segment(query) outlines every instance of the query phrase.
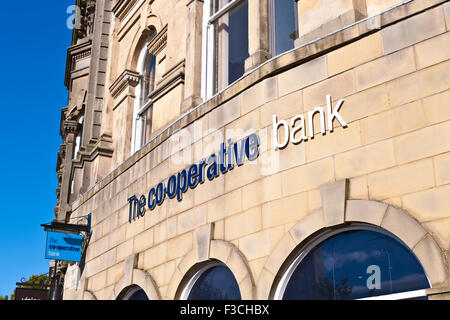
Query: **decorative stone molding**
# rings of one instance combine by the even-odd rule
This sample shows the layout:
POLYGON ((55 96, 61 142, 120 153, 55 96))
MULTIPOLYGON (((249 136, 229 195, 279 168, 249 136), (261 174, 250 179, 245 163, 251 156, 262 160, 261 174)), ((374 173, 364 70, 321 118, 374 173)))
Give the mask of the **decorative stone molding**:
POLYGON ((162 80, 156 84, 156 88, 154 90, 150 95, 150 98, 155 102, 165 95, 174 88, 180 84, 184 84, 185 74, 185 60, 181 61, 168 71, 162 76, 162 80))
MULTIPOLYGON (((116 283, 110 297, 110 300, 116 300, 117 298, 123 290, 133 285, 139 286, 146 294, 149 300, 160 300, 160 295, 156 285, 150 274, 143 270, 135 268, 128 268, 125 266, 124 274, 116 283)), ((134 260, 134 255, 132 257, 134 260)))
POLYGON ((90 60, 86 60, 91 57, 92 51, 92 40, 90 39, 79 44, 76 44, 68 48, 67 55, 66 65, 65 82, 66 87, 70 90, 71 86, 71 77, 73 72, 90 67, 90 60))
MULTIPOLYGON (((179 297, 183 288, 180 286, 188 272, 198 264, 213 259, 218 260, 225 264, 232 272, 240 288, 241 296, 243 300, 254 300, 255 283, 245 258, 244 257, 236 246, 224 240, 209 240, 208 237, 196 237, 197 243, 199 240, 204 243, 199 244, 183 257, 179 263, 170 281, 166 294, 166 298, 170 300, 179 299, 179 297), (203 256, 198 254, 197 247, 208 247, 208 259, 205 260, 203 256)), ((209 228, 205 228, 202 232, 207 230, 209 228)))
POLYGON ((135 87, 139 82, 139 73, 129 70, 124 70, 120 76, 116 79, 110 87, 109 89, 114 99, 116 99, 128 86, 135 87))
POLYGON ((64 140, 65 138, 68 134, 75 134, 79 131, 80 127, 80 125, 77 121, 71 120, 67 120, 63 122, 63 136, 64 140))
POLYGON ((75 30, 75 35, 77 40, 83 39, 89 36, 93 33, 95 14, 96 4, 95 0, 76 0, 76 4, 79 9, 79 13, 80 15, 79 20, 79 24, 75 30))
POLYGON ((167 45, 167 31, 168 27, 166 24, 163 29, 151 40, 147 46, 149 54, 155 56, 161 52, 167 45))
POLYGON ((128 0, 130 1, 124 0, 118 0, 114 6, 112 10, 112 11, 116 17, 120 19, 121 21, 125 18, 135 5, 136 4, 138 0, 128 0))
POLYGON ((433 237, 421 224, 404 211, 382 202, 367 200, 345 200, 345 206, 342 206, 342 197, 345 193, 346 180, 325 185, 320 188, 322 199, 334 199, 338 202, 330 207, 327 203, 322 209, 313 212, 304 217, 289 230, 273 249, 264 266, 257 281, 256 299, 264 300, 273 298, 275 280, 282 266, 293 251, 305 240, 317 232, 332 227, 337 227, 347 223, 358 222, 378 226, 392 233, 410 248, 422 265, 433 288, 448 285, 448 276, 446 270, 445 255, 444 250, 440 249, 433 237))

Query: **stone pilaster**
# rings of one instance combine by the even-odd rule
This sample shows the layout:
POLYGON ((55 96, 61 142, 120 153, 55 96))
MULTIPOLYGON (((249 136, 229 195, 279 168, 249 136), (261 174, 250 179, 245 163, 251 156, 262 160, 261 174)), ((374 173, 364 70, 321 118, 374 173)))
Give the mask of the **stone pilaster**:
POLYGON ((65 120, 62 125, 62 134, 64 142, 65 148, 64 157, 60 160, 62 160, 62 166, 61 183, 59 187, 59 208, 56 213, 56 220, 58 221, 65 222, 66 218, 66 215, 69 210, 70 189, 71 179, 71 174, 72 162, 74 150, 75 139, 80 127, 79 122, 71 120, 65 120))
POLYGON ((185 79, 184 96, 184 100, 181 107, 181 112, 185 112, 201 103, 203 101, 201 97, 201 88, 202 46, 203 12, 204 0, 188 0, 187 3, 188 11, 187 26, 186 55, 185 70, 188 75, 185 79))
POLYGON ((269 52, 269 36, 268 13, 268 0, 248 0, 249 22, 249 58, 246 59, 245 64, 245 71, 248 71, 259 65, 270 58, 271 56, 269 52))

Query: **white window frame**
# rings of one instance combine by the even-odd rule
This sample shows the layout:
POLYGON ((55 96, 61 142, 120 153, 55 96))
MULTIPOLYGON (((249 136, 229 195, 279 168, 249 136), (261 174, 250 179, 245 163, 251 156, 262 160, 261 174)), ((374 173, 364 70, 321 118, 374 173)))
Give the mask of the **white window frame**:
POLYGON ((139 82, 135 90, 135 97, 133 111, 132 139, 131 142, 131 154, 133 154, 140 150, 143 146, 145 139, 145 117, 142 116, 148 109, 153 103, 151 99, 141 107, 142 96, 144 93, 143 87, 144 83, 142 79, 144 71, 146 73, 145 66, 145 61, 149 53, 148 52, 147 46, 151 39, 150 36, 146 41, 141 50, 139 54, 136 70, 139 72, 139 82))
POLYGON ((202 56, 202 74, 202 82, 201 95, 204 101, 205 101, 225 89, 219 87, 216 93, 214 93, 214 84, 215 78, 214 69, 215 49, 214 23, 220 18, 238 5, 247 0, 232 0, 222 8, 212 15, 211 14, 213 0, 205 0, 203 14, 203 30, 202 49, 203 53, 202 56))

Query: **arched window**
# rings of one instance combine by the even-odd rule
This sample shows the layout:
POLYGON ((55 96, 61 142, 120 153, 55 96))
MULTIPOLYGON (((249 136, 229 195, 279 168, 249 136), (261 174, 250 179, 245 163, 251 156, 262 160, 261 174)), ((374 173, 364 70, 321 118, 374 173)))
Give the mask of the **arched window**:
POLYGON ((147 295, 143 289, 136 285, 132 285, 132 286, 125 288, 119 295, 117 299, 118 300, 149 300, 147 295))
POLYGON ((139 81, 135 93, 136 97, 134 105, 133 120, 132 148, 131 152, 134 153, 142 148, 143 145, 149 140, 151 132, 151 116, 152 109, 151 107, 153 103, 150 97, 155 88, 156 66, 156 56, 149 54, 148 45, 157 33, 153 28, 151 35, 146 40, 139 54, 137 65, 137 72, 139 72, 139 81))
POLYGON ((240 290, 237 282, 231 270, 222 263, 217 261, 209 262, 198 269, 188 281, 181 295, 181 299, 186 300, 240 300, 241 298, 240 290))
POLYGON ((425 297, 424 289, 429 288, 430 284, 420 263, 411 250, 393 235, 379 228, 362 225, 355 225, 347 228, 333 231, 321 237, 302 250, 296 253, 291 263, 281 273, 281 279, 278 284, 274 295, 274 299, 297 300, 336 300, 369 298, 373 297, 398 298, 410 298, 425 297))

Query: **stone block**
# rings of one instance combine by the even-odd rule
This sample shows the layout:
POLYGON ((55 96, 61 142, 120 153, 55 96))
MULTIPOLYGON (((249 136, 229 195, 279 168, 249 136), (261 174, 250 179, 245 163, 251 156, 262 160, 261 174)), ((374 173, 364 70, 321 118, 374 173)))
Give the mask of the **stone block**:
POLYGON ((450 109, 448 106, 448 101, 450 101, 450 92, 448 89, 447 91, 434 95, 423 100, 423 104, 426 122, 428 124, 434 124, 448 120, 450 120, 450 109))
POLYGON ((237 190, 227 193, 213 200, 208 202, 208 223, 217 221, 241 211, 242 209, 242 189, 237 189, 237 190))
POLYGON ((415 215, 419 221, 430 221, 449 217, 450 207, 450 185, 445 185, 443 186, 407 195, 402 198, 404 210, 407 210, 415 215))
POLYGON ((326 105, 326 95, 330 94, 333 100, 337 100, 350 95, 355 91, 355 87, 354 74, 353 70, 352 70, 336 75, 328 79, 308 87, 303 90, 304 111, 311 110, 316 107, 326 105))
POLYGON ((344 120, 348 123, 350 128, 352 122, 381 112, 389 109, 389 101, 386 83, 354 94, 344 99, 344 103, 339 111, 344 120))
POLYGON ((433 164, 431 159, 427 159, 420 161, 395 167, 368 175, 368 179, 369 197, 372 199, 386 199, 430 188, 434 186, 434 181, 433 164))
POLYGON ((384 203, 380 202, 365 200, 348 200, 346 204, 346 211, 345 222, 362 222, 380 226, 387 209, 388 205, 384 203))
POLYGON ((239 239, 239 250, 243 253, 247 260, 247 261, 260 258, 269 255, 272 243, 274 242, 276 243, 280 238, 272 239, 270 230, 264 230, 244 237, 239 239))
POLYGON ((320 191, 319 189, 314 189, 316 190, 312 190, 308 191, 308 212, 312 212, 317 210, 321 208, 322 206, 320 191))
POLYGON ((204 204, 182 213, 178 215, 177 220, 177 234, 181 234, 186 232, 197 228, 202 225, 206 224, 207 220, 208 212, 208 205, 204 204))
POLYGON ((325 222, 324 215, 322 210, 317 210, 311 213, 310 213, 304 217, 292 227, 289 231, 296 245, 301 243, 308 237, 314 233, 325 227, 325 222))
POLYGON ((400 105, 447 90, 450 88, 450 60, 442 63, 438 64, 411 74, 407 75, 388 83, 389 98, 392 106, 396 106, 400 105))
POLYGON ((143 259, 143 264, 142 268, 145 269, 150 269, 159 265, 165 262, 167 257, 167 242, 162 242, 162 243, 149 249, 144 252, 143 259))
POLYGON ((388 27, 382 30, 383 48, 384 53, 388 54, 404 48, 439 34, 445 32, 445 22, 442 7, 436 7, 438 8, 431 9, 388 27))
POLYGON ((394 145, 392 140, 386 140, 349 151, 335 156, 336 179, 350 178, 387 168, 395 165, 395 160, 394 145))
POLYGON ((443 34, 415 45, 415 49, 416 59, 418 69, 421 69, 449 59, 450 57, 450 32, 448 32, 443 34))
POLYGON ((398 163, 400 164, 436 155, 450 150, 450 140, 443 137, 450 137, 450 121, 448 121, 443 123, 427 127, 401 136, 396 138, 396 151, 398 163))
POLYGON ((280 97, 298 90, 327 78, 327 61, 326 56, 322 56, 313 60, 291 69, 285 72, 278 75, 279 95, 280 97))
POLYGON ((308 193, 304 192, 299 194, 283 198, 269 202, 262 207, 262 220, 264 229, 272 227, 286 224, 297 221, 303 217, 308 213, 308 193))
POLYGON ((224 194, 225 190, 225 180, 223 175, 222 175, 212 181, 208 181, 203 184, 198 185, 195 190, 189 191, 194 193, 194 203, 196 206, 224 194))
POLYGON ((436 185, 438 186, 450 183, 450 152, 445 153, 445 154, 434 157, 434 163, 435 173, 436 185))
POLYGON ((209 259, 210 251, 210 244, 214 234, 215 224, 207 224, 200 227, 195 230, 195 247, 197 255, 197 261, 205 261, 209 259))
POLYGON ((260 109, 260 119, 262 128, 272 125, 273 121, 273 115, 276 114, 279 119, 287 119, 299 114, 303 113, 303 90, 297 90, 278 99, 265 103, 260 109))
POLYGON ((272 253, 267 260, 265 267, 269 271, 274 274, 278 273, 279 269, 291 252, 295 249, 296 245, 295 241, 294 241, 289 233, 287 233, 274 248, 272 253))
POLYGON ((193 237, 192 233, 189 232, 171 239, 167 241, 167 260, 170 260, 184 256, 187 253, 193 248, 193 237))
POLYGON ((368 144, 408 132, 423 127, 425 123, 423 113, 422 105, 420 101, 416 101, 376 115, 371 116, 360 121, 361 129, 361 139, 363 144, 368 144))
POLYGON ((250 275, 246 264, 244 258, 240 255, 238 250, 233 250, 227 262, 227 266, 231 269, 236 280, 239 284, 246 277, 250 275))
POLYGON ((241 116, 241 95, 239 95, 211 111, 208 115, 209 119, 209 129, 210 131, 219 129, 223 127, 227 124, 235 120, 241 116))
POLYGON ((425 236, 426 232, 419 223, 407 214, 400 210, 393 207, 389 207, 386 213, 382 222, 381 227, 389 231, 398 237, 410 248, 414 248, 417 243, 425 236))
POLYGON ((363 176, 353 178, 349 180, 349 199, 368 199, 368 190, 367 179, 367 175, 363 175, 363 176))
POLYGON ((432 287, 439 285, 444 283, 447 279, 446 269, 444 264, 444 260, 440 249, 433 240, 431 236, 427 235, 416 245, 413 251, 421 263, 430 282, 432 287))
POLYGON ((210 258, 219 260, 226 264, 230 256, 232 251, 235 249, 231 243, 225 241, 217 240, 213 240, 212 242, 211 240, 210 253, 210 258))
POLYGON ((155 231, 151 228, 137 235, 134 239, 134 252, 137 253, 142 252, 147 249, 151 247, 153 244, 153 231, 155 231))
POLYGON ((336 50, 333 51, 328 54, 328 72, 329 76, 337 74, 375 59, 382 55, 382 48, 381 33, 379 32, 374 34, 336 50))
POLYGON ((287 196, 309 190, 316 189, 321 185, 334 180, 334 163, 332 158, 326 158, 287 170, 282 173, 281 179, 283 195, 287 196))
POLYGON ((264 268, 263 268, 257 281, 256 288, 256 299, 259 300, 268 300, 269 298, 270 291, 275 277, 271 272, 264 268))
POLYGON ((439 244, 439 246, 445 250, 449 250, 450 248, 450 217, 446 218, 423 223, 430 232, 439 244))
POLYGON ((444 14, 446 22, 446 25, 447 31, 450 31, 450 3, 445 3, 443 6, 444 14))
POLYGON ((324 216, 324 221, 326 226, 331 226, 338 225, 344 222, 345 216, 345 205, 348 185, 348 181, 344 179, 339 181, 331 182, 321 186, 320 188, 322 203, 322 209, 324 216))
POLYGON ((117 258, 116 256, 117 262, 123 261, 127 256, 128 256, 132 254, 134 250, 134 240, 133 238, 124 242, 117 246, 117 258))
POLYGON ((253 86, 242 93, 241 114, 244 115, 258 107, 264 104, 265 100, 265 83, 263 82, 259 82, 253 86))
POLYGON ((225 219, 225 240, 234 240, 246 235, 254 233, 261 230, 262 224, 261 207, 258 206, 241 213, 232 216, 225 219))
POLYGON ((243 197, 242 198, 242 209, 247 211, 247 209, 261 204, 265 202, 274 200, 279 198, 282 196, 281 183, 281 174, 274 174, 276 175, 269 176, 252 183, 243 187, 242 190, 243 197))
POLYGON ((349 124, 347 128, 344 128, 340 126, 331 133, 328 132, 326 135, 318 135, 308 142, 304 144, 306 147, 306 158, 308 162, 314 161, 320 159, 356 148, 361 146, 360 123, 358 120, 349 124))
POLYGON ((406 49, 387 55, 362 65, 355 69, 356 79, 356 90, 360 91, 377 85, 386 82, 415 71, 415 61, 413 48, 406 48, 406 49))

